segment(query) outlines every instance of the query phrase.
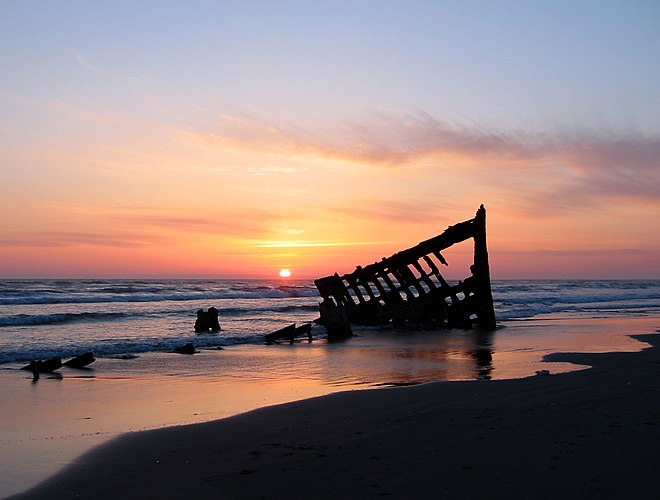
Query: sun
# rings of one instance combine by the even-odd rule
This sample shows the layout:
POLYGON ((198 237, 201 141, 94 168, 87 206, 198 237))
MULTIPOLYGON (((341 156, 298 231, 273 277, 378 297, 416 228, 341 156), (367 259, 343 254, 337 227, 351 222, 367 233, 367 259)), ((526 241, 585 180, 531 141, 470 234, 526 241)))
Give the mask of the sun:
POLYGON ((288 269, 281 269, 279 272, 279 276, 283 278, 287 278, 291 276, 291 271, 288 269))

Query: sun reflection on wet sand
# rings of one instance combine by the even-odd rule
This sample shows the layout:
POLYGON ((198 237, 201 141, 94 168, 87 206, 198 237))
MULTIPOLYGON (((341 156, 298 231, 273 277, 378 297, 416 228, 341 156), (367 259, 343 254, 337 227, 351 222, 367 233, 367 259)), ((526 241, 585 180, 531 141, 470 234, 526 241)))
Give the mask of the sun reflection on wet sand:
POLYGON ((131 360, 99 359, 90 370, 61 369, 59 375, 44 375, 34 384, 30 373, 8 368, 0 371, 0 445, 3 451, 0 457, 0 467, 6 479, 0 489, 0 497, 18 491, 53 473, 90 447, 126 432, 214 420, 261 407, 347 390, 387 386, 403 386, 437 380, 499 379, 532 376, 536 370, 548 369, 552 374, 582 368, 568 363, 543 363, 542 356, 555 351, 603 352, 608 351, 638 351, 645 345, 625 335, 654 332, 660 326, 657 318, 595 319, 539 317, 529 321, 511 322, 494 332, 464 331, 360 331, 358 336, 337 344, 320 341, 268 346, 256 345, 236 346, 217 351, 206 351, 190 356, 152 352, 131 360))

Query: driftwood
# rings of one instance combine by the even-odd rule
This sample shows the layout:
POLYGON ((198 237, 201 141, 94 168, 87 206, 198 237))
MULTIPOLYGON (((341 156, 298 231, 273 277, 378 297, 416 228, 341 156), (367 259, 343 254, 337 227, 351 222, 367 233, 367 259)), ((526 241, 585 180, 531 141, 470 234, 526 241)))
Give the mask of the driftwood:
POLYGON ((90 364, 96 360, 91 352, 86 352, 67 361, 62 363, 61 357, 56 357, 44 360, 31 360, 29 364, 22 367, 22 370, 27 370, 32 371, 34 380, 39 380, 39 373, 51 373, 64 366, 72 368, 82 368, 90 364))
POLYGON ((195 354, 196 351, 194 345, 191 343, 187 343, 185 344, 180 346, 172 350, 172 353, 184 354, 188 354, 190 355, 195 354))
POLYGON ((50 373, 62 367, 63 365, 60 357, 55 357, 50 359, 42 360, 33 360, 27 365, 21 368, 24 370, 29 370, 36 374, 41 373, 50 373))
POLYGON ((92 352, 86 352, 67 361, 63 363, 63 365, 72 368, 76 368, 78 369, 83 368, 94 362, 96 360, 94 357, 92 352))
POLYGON ((296 327, 296 324, 291 324, 274 332, 267 334, 264 338, 266 342, 270 344, 279 340, 284 339, 289 340, 290 343, 293 343, 295 338, 304 335, 308 337, 309 342, 313 341, 312 332, 312 326, 310 322, 296 327))
POLYGON ((392 324, 396 326, 423 326, 449 328, 470 328, 495 329, 496 323, 490 281, 490 276, 486 238, 486 211, 482 204, 474 218, 448 227, 442 234, 365 267, 357 266, 354 272, 340 276, 336 274, 315 280, 315 284, 323 298, 318 322, 324 324, 330 340, 344 338, 352 335, 350 324, 369 325, 392 324), (456 244, 470 239, 474 241, 474 261, 470 268, 471 275, 456 285, 450 285, 440 273, 439 265, 449 265, 440 252, 456 244))

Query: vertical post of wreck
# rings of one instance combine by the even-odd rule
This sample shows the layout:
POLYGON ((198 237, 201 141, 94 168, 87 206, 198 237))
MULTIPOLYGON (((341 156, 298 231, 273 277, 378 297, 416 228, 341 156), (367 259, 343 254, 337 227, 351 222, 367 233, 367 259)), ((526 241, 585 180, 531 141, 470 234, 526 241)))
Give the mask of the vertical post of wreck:
POLYGON ((473 236, 474 242, 474 266, 473 275, 475 279, 477 288, 477 292, 480 298, 479 305, 478 323, 479 327, 486 329, 496 329, 496 322, 490 280, 490 274, 486 235, 486 211, 483 203, 478 210, 473 220, 474 228, 473 236))

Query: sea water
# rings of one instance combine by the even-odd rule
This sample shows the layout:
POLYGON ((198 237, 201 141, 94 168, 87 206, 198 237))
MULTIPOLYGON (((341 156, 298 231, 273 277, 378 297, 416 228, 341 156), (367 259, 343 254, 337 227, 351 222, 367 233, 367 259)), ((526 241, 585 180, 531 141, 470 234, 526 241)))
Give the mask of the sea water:
POLYGON ((532 376, 539 370, 550 370, 553 374, 582 368, 568 363, 542 363, 543 355, 559 351, 599 352, 640 350, 645 344, 628 338, 629 333, 650 333, 660 328, 660 281, 493 281, 492 288, 499 327, 496 331, 442 330, 355 329, 356 336, 345 342, 326 343, 322 326, 313 327, 314 342, 301 341, 290 345, 264 345, 263 336, 285 325, 313 321, 318 315, 319 294, 311 281, 285 280, 15 280, 0 282, 0 441, 0 498, 20 491, 50 475, 89 448, 124 432, 214 420, 256 408, 345 390, 414 384, 442 380, 505 379, 532 376), (71 356, 91 350, 99 360, 88 370, 65 369, 33 379, 33 374, 17 369, 31 359, 71 356), (197 309, 218 308, 222 332, 194 334, 197 309), (167 353, 175 347, 191 341, 200 352, 193 357, 167 353))
MULTIPOLYGON (((318 317, 319 294, 311 280, 93 280, 7 280, 0 282, 0 364, 14 363, 57 356, 64 358, 91 350, 96 357, 129 357, 149 352, 168 351, 191 341, 197 349, 212 349, 243 344, 262 344, 264 335, 292 323, 300 324, 310 322, 318 317), (197 309, 207 309, 213 305, 219 310, 221 332, 196 334, 193 329, 197 309)), ((524 321, 550 314, 557 318, 585 317, 598 318, 653 316, 660 314, 660 280, 610 281, 558 281, 493 281, 492 286, 497 319, 501 323, 524 321)), ((324 338, 324 327, 313 325, 314 338, 324 338)))

